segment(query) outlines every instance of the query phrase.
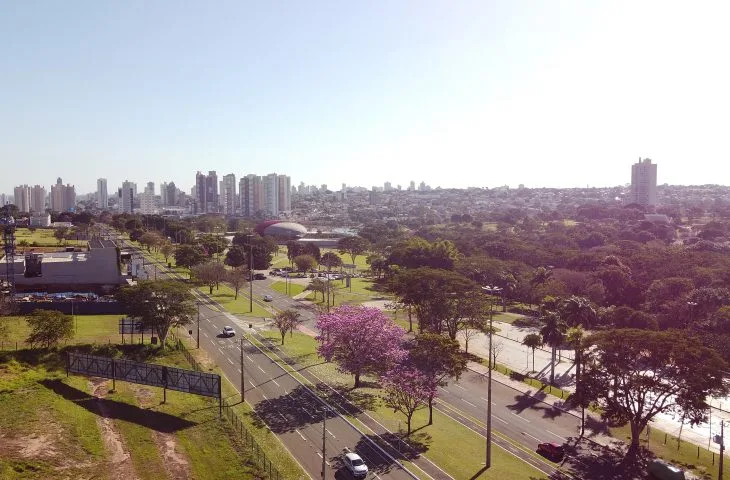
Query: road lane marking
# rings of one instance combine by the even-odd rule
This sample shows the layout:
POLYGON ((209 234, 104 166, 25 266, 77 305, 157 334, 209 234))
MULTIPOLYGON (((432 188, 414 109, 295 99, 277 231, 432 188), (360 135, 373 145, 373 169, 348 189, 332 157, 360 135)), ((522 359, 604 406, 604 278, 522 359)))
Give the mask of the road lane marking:
POLYGON ((551 431, 546 429, 545 431, 548 433, 553 435, 565 442, 566 440, 565 438, 551 431))
POLYGON ((205 332, 203 332, 203 335, 207 338, 209 338, 208 334, 205 332))
POLYGON ((462 398, 461 400, 463 401, 469 405, 473 407, 478 408, 477 405, 476 405, 471 402, 467 400, 462 398))
POLYGON ((248 355, 246 355, 246 357, 249 361, 253 361, 251 357, 248 355))
POLYGON ((260 366, 258 366, 256 367, 264 373, 266 373, 264 369, 260 366))
MULTIPOLYGON (((307 441, 306 440, 305 436, 297 429, 294 430, 299 434, 299 435, 302 439, 303 440, 307 441)), ((320 457, 322 456, 321 453, 318 452, 318 453, 320 456, 320 457)))
POLYGON ((268 400, 268 397, 264 394, 262 393, 263 398, 267 400, 268 400))
POLYGON ((237 369, 239 373, 242 373, 241 369, 239 368, 237 369))
POLYGON ((493 415, 493 418, 506 424, 508 424, 508 422, 500 417, 496 415, 493 415))
POLYGON ((278 386, 279 387, 281 386, 275 381, 277 380, 272 379, 272 382, 278 386))
POLYGON ((530 420, 527 419, 522 417, 519 415, 513 412, 509 412, 513 415, 519 418, 528 423, 530 423, 530 420))
POLYGON ((332 438, 336 438, 334 434, 332 434, 332 432, 328 429, 326 429, 326 432, 332 436, 332 438))
POLYGON ((218 346, 218 351, 223 355, 225 356, 225 352, 219 347, 218 346))
POLYGON ((234 365, 234 362, 229 358, 227 358, 228 362, 232 365, 234 365))
POLYGON ((249 382, 253 388, 256 388, 256 386, 250 379, 249 382))
POLYGON ((541 441, 541 440, 534 436, 530 434, 525 432, 520 432, 524 435, 530 437, 535 440, 539 442, 541 441))
POLYGON ((212 323, 212 321, 210 319, 206 318, 205 319, 208 323, 212 323))
POLYGON ((454 385, 459 388, 464 389, 462 390, 466 390, 466 388, 461 385, 457 383, 454 384, 454 385))

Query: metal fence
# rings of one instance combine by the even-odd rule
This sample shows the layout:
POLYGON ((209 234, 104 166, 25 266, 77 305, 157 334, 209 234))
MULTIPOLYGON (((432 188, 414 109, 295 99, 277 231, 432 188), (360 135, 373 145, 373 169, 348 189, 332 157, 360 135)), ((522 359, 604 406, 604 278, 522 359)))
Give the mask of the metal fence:
MULTIPOLYGON (((256 464, 270 480, 281 480, 284 478, 280 473, 252 435, 249 430, 230 404, 224 399, 222 399, 222 410, 225 417, 230 421, 234 431, 240 439, 256 464)), ((186 359, 195 370, 202 371, 203 369, 187 348, 185 344, 171 332, 171 335, 176 342, 178 349, 182 352, 186 359)))

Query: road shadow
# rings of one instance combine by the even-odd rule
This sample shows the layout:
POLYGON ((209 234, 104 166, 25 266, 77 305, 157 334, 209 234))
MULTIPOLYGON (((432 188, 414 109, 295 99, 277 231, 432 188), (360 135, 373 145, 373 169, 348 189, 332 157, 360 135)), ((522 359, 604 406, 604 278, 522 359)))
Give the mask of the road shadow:
POLYGON ((543 418, 553 419, 564 414, 562 410, 545 402, 547 395, 542 388, 533 394, 529 391, 525 393, 519 394, 514 396, 515 402, 507 405, 507 408, 518 414, 528 409, 535 411, 541 411, 543 418))
POLYGON ((379 401, 379 397, 371 393, 366 392, 360 389, 356 389, 342 385, 336 385, 330 386, 324 383, 318 383, 315 388, 319 394, 327 403, 340 405, 347 410, 348 414, 359 414, 367 410, 374 410, 378 405, 379 401), (347 404, 342 405, 342 401, 343 397, 347 400, 347 404))
MULTIPOLYGON (((280 434, 293 431, 297 429, 321 422, 324 415, 324 409, 322 403, 309 392, 304 386, 299 386, 287 394, 274 398, 262 400, 255 406, 253 420, 255 425, 260 428, 269 427, 273 433, 280 434)), ((332 418, 338 415, 334 412, 328 409, 326 418, 332 418)))
POLYGON ((196 423, 165 413, 143 408, 114 400, 95 397, 88 393, 66 384, 62 381, 57 379, 48 379, 38 382, 43 386, 66 399, 97 415, 101 415, 102 409, 105 413, 105 417, 117 420, 122 420, 142 426, 164 433, 172 433, 196 425, 196 423))
POLYGON ((380 435, 373 434, 362 436, 355 448, 355 450, 366 457, 369 470, 379 475, 386 474, 397 465, 391 461, 391 460, 375 451, 373 443, 377 445, 387 452, 393 458, 399 461, 411 461, 419 457, 429 449, 432 442, 431 436, 425 432, 413 433, 408 437, 402 437, 395 433, 390 432, 380 435))
POLYGON ((596 480, 642 480, 650 478, 646 470, 648 461, 654 458, 650 452, 642 448, 634 458, 628 458, 624 456, 624 451, 617 442, 613 449, 585 439, 578 439, 575 443, 571 442, 565 443, 566 455, 564 465, 571 469, 572 473, 578 478, 596 480))

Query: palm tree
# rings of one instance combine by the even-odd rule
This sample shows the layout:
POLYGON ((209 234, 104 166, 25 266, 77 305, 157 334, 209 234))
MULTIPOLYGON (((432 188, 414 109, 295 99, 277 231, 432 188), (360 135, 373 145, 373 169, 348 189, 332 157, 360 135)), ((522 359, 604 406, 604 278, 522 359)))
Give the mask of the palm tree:
POLYGON ((554 385, 554 376, 555 358, 557 349, 562 343, 564 339, 566 329, 566 325, 563 321, 558 313, 553 311, 547 311, 543 317, 544 324, 540 332, 543 343, 548 345, 552 348, 551 357, 551 366, 550 383, 554 385))
POLYGON ((575 375, 576 383, 576 391, 577 399, 581 407, 581 431, 580 436, 584 436, 585 426, 585 402, 583 398, 584 393, 582 388, 581 379, 582 358, 584 349, 583 342, 585 332, 581 324, 576 326, 569 328, 565 336, 567 343, 573 347, 575 351, 575 361, 576 371, 575 375))
POLYGON ((597 316, 596 311, 592 304, 587 298, 573 295, 561 301, 559 306, 561 317, 571 326, 579 326, 588 327, 595 322, 597 316))
POLYGON ((535 372, 535 359, 534 357, 536 348, 540 347, 543 343, 542 338, 539 334, 532 333, 525 336, 522 343, 524 345, 528 348, 532 349, 532 371, 535 372))

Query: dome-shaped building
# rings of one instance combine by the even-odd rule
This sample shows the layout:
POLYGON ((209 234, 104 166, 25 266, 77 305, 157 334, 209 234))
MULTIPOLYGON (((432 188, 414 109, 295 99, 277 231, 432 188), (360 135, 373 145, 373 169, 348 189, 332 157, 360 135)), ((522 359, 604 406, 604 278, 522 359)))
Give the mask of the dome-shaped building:
POLYGON ((260 235, 264 236, 266 235, 274 237, 278 239, 290 240, 300 238, 306 234, 307 230, 303 225, 296 223, 277 220, 273 220, 258 224, 255 228, 255 231, 260 235))

